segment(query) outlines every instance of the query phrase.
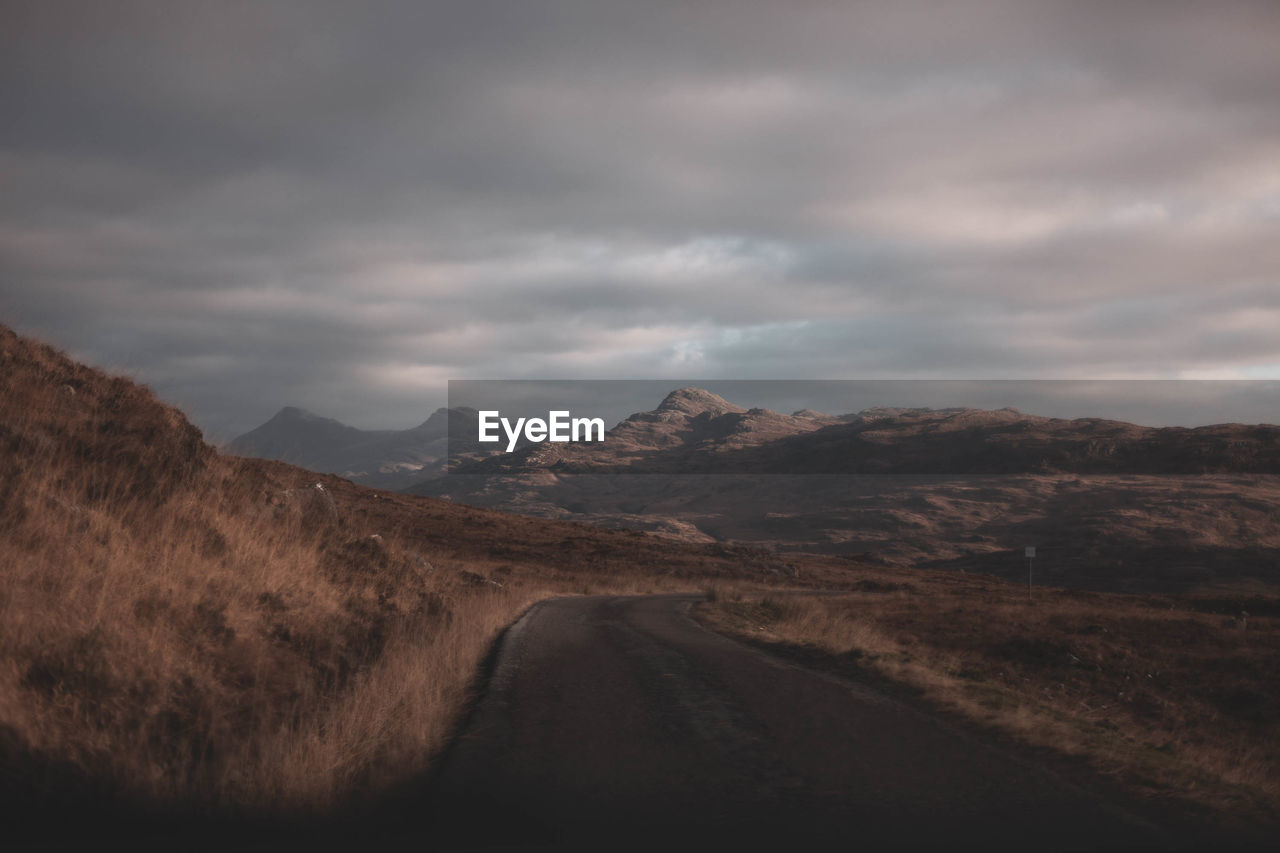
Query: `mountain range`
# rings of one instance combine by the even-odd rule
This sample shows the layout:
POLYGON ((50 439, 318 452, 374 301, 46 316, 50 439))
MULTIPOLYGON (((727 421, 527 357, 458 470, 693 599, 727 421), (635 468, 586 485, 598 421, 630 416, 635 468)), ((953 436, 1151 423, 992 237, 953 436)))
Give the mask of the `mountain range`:
POLYGON ((1048 418, 1008 409, 873 408, 837 417, 804 410, 790 415, 738 406, 702 389, 678 389, 652 410, 627 417, 598 444, 540 444, 458 465, 451 475, 420 484, 411 490, 470 504, 553 518, 575 518, 602 525, 645 529, 685 541, 750 544, 780 551, 834 554, 862 562, 896 566, 931 566, 1025 577, 1024 547, 1038 546, 1037 574, 1045 584, 1125 590, 1170 590, 1280 576, 1280 426, 1235 424, 1157 428, 1095 418, 1048 418))
POLYGON ((231 444, 233 452, 275 457, 365 483, 528 515, 650 531, 688 542, 756 545, 778 551, 828 554, 888 566, 925 565, 1019 576, 1026 571, 1023 547, 1038 545, 1038 571, 1045 583, 1113 589, 1179 589, 1257 577, 1280 578, 1280 427, 1268 424, 1156 428, 1097 418, 1048 418, 1011 409, 877 407, 839 416, 804 410, 789 414, 740 406, 701 388, 675 389, 652 410, 637 412, 613 426, 602 443, 525 444, 511 453, 480 453, 475 442, 475 410, 439 410, 418 428, 397 432, 362 431, 291 408, 231 444), (446 476, 446 449, 450 424, 458 441, 446 476))
POLYGON ((296 407, 287 406, 259 427, 232 440, 226 449, 235 455, 278 460, 319 472, 335 474, 364 485, 390 489, 403 488, 441 473, 447 454, 451 429, 456 437, 475 434, 476 410, 465 408, 439 408, 418 426, 403 430, 361 430, 296 407))
POLYGON ((703 389, 683 388, 670 393, 653 411, 634 414, 609 431, 606 441, 598 444, 541 444, 471 462, 456 469, 458 473, 491 474, 543 469, 566 473, 848 474, 921 475, 1044 473, 1143 474, 1280 473, 1280 426, 1228 424, 1194 428, 1145 426, 1097 418, 1062 419, 1027 414, 1011 408, 988 410, 969 408, 869 408, 853 414, 833 416, 805 410, 788 415, 760 408, 745 409, 703 389))

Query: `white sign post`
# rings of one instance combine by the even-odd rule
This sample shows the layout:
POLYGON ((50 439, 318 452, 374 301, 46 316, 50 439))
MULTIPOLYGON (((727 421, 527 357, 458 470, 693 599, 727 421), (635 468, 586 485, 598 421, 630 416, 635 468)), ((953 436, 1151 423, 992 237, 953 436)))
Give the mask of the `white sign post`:
POLYGON ((1028 565, 1028 599, 1032 601, 1032 561, 1036 554, 1036 550, 1035 546, 1026 546, 1024 550, 1028 565))

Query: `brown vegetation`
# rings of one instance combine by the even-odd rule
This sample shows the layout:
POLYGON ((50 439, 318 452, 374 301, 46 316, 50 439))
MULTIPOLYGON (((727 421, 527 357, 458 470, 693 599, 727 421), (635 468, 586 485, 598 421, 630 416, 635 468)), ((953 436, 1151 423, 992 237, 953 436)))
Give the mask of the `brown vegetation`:
POLYGON ((889 573, 863 570, 850 591, 832 595, 740 593, 732 584, 718 584, 701 614, 712 626, 815 665, 904 684, 932 706, 944 708, 1038 746, 1084 758, 1096 768, 1154 796, 1173 797, 1247 819, 1280 820, 1280 597, 1275 590, 1177 596, 1136 596, 1039 588, 1031 601, 1026 588, 987 577, 922 571, 889 573))
POLYGON ((379 492, 277 463, 222 456, 176 411, 127 379, 108 377, 0 327, 0 763, 0 796, 19 808, 70 795, 113 795, 171 807, 275 813, 296 809, 326 809, 358 792, 375 792, 422 769, 448 736, 494 636, 529 603, 550 594, 691 588, 698 578, 770 571, 731 550, 681 547, 642 535, 524 519, 423 498, 379 492))

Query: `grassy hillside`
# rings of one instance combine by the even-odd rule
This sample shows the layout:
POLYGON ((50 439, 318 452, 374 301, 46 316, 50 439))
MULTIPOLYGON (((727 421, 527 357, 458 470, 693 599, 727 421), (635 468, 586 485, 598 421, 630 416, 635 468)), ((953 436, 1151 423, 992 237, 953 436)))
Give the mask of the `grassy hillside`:
POLYGON ((514 517, 424 498, 382 493, 284 465, 219 455, 183 416, 128 379, 112 377, 73 362, 55 350, 0 328, 0 761, 0 796, 19 809, 72 796, 117 797, 170 807, 263 812, 327 808, 357 792, 374 793, 422 768, 447 736, 492 639, 530 602, 553 593, 694 587, 705 577, 776 573, 777 566, 724 549, 682 547, 636 534, 514 517))
POLYGON ((864 570, 849 592, 836 595, 782 595, 738 592, 731 583, 716 585, 701 614, 713 627, 772 651, 864 680, 893 682, 926 702, 1033 745, 1077 758, 1147 796, 1168 799, 1236 821, 1280 827, 1280 621, 1280 597, 1274 587, 1190 595, 1133 595, 1041 588, 1029 599, 1027 588, 979 575, 864 570))

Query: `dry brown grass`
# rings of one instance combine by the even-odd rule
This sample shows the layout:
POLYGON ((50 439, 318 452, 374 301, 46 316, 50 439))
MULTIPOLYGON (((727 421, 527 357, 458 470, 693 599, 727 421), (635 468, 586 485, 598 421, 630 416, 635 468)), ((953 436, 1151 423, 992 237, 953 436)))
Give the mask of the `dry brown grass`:
POLYGON ((112 795, 168 808, 275 814, 330 809, 424 771, 464 708, 482 660, 500 630, 533 601, 552 594, 697 588, 699 578, 736 572, 734 556, 678 547, 640 535, 524 519, 409 496, 381 493, 284 465, 222 456, 180 414, 125 378, 110 378, 0 327, 0 767, 0 797, 34 806, 71 795, 112 795))
POLYGON ((1142 596, 1041 589, 1030 603, 1025 588, 988 578, 930 573, 867 574, 839 595, 734 595, 724 583, 703 616, 719 629, 849 673, 872 674, 912 688, 925 700, 1041 747, 1084 758, 1100 770, 1153 796, 1179 798, 1232 816, 1277 820, 1280 808, 1280 597, 1257 593, 1208 596, 1142 596), (1244 628, 1228 614, 1251 611, 1244 628))

